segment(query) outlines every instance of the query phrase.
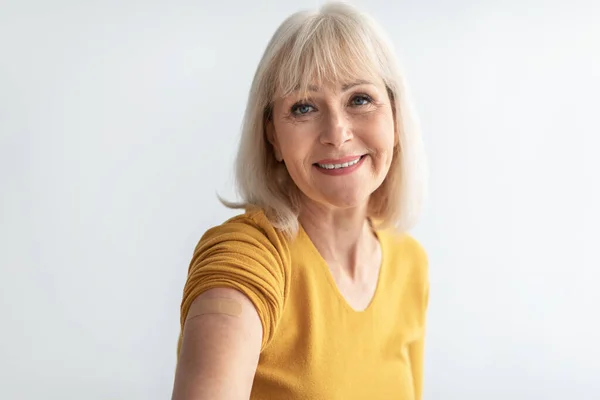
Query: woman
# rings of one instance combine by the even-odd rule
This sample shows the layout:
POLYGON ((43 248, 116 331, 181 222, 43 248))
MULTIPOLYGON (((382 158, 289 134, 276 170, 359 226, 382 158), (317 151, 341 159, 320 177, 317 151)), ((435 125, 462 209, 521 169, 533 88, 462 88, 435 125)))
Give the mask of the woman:
POLYGON ((428 298, 427 260, 424 251, 405 231, 414 223, 423 194, 424 172, 421 142, 391 46, 375 23, 350 5, 328 4, 316 12, 298 12, 284 21, 271 40, 258 67, 249 96, 237 163, 237 180, 244 203, 227 205, 246 209, 243 213, 207 231, 195 249, 184 291, 181 312, 182 331, 173 397, 177 400, 198 399, 421 399, 425 316, 428 298))

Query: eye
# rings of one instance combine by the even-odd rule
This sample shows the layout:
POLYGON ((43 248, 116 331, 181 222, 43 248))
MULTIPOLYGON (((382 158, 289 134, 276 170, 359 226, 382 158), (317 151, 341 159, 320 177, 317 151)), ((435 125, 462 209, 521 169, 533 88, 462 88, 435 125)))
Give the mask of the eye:
POLYGON ((350 102, 352 106, 362 106, 367 105, 367 104, 372 102, 371 98, 369 96, 365 95, 357 95, 352 98, 350 102))
POLYGON ((314 107, 308 104, 304 103, 297 103, 291 107, 291 112, 296 115, 304 115, 314 110, 314 107))

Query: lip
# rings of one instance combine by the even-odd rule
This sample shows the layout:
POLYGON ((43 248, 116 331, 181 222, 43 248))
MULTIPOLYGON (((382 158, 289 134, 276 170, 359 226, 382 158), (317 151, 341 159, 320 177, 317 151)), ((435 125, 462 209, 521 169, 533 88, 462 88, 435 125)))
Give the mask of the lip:
POLYGON ((336 159, 327 159, 321 160, 315 163, 316 164, 341 164, 353 161, 363 156, 361 155, 354 155, 350 156, 347 156, 342 158, 336 159))
POLYGON ((343 176, 351 174, 362 166, 366 158, 366 154, 365 156, 361 156, 345 157, 340 159, 334 160, 326 160, 319 162, 325 164, 335 164, 347 162, 356 160, 357 157, 360 158, 358 162, 351 166, 343 168, 335 169, 326 169, 319 167, 316 162, 313 166, 319 173, 330 176, 343 176))

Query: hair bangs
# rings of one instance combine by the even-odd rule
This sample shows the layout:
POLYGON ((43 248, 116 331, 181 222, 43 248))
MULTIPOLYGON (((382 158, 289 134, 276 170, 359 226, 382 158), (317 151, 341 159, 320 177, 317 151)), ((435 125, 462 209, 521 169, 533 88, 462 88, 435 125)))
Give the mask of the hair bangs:
POLYGON ((348 26, 354 22, 346 20, 334 15, 318 15, 309 23, 303 26, 289 41, 282 49, 280 62, 276 63, 278 70, 273 73, 275 86, 273 95, 284 97, 296 91, 306 97, 313 87, 342 85, 360 79, 379 77, 386 80, 381 67, 382 61, 370 42, 368 35, 359 27, 348 26))
POLYGON ((300 205, 300 192, 287 171, 285 164, 276 159, 273 147, 266 138, 265 128, 273 110, 273 101, 294 93, 310 99, 313 86, 335 88, 361 80, 382 79, 387 88, 393 109, 397 140, 390 169, 381 186, 370 197, 368 214, 378 226, 392 226, 401 231, 409 230, 416 221, 426 194, 427 167, 418 119, 414 112, 406 84, 391 41, 374 20, 354 7, 342 2, 329 2, 316 11, 300 11, 288 17, 277 29, 264 52, 256 71, 248 97, 236 162, 236 184, 241 202, 222 202, 230 208, 257 208, 263 210, 274 226, 291 236, 297 234, 300 205))

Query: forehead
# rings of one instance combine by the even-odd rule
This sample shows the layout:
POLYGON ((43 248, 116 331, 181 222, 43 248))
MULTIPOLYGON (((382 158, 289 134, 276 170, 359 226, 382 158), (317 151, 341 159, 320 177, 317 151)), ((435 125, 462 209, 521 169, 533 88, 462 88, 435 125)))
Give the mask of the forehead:
POLYGON ((315 77, 294 83, 291 82, 286 85, 279 86, 274 94, 274 98, 284 98, 293 95, 307 95, 312 92, 319 92, 328 91, 336 93, 346 92, 356 86, 363 85, 385 86, 383 79, 380 77, 370 73, 363 73, 345 77, 315 77))

